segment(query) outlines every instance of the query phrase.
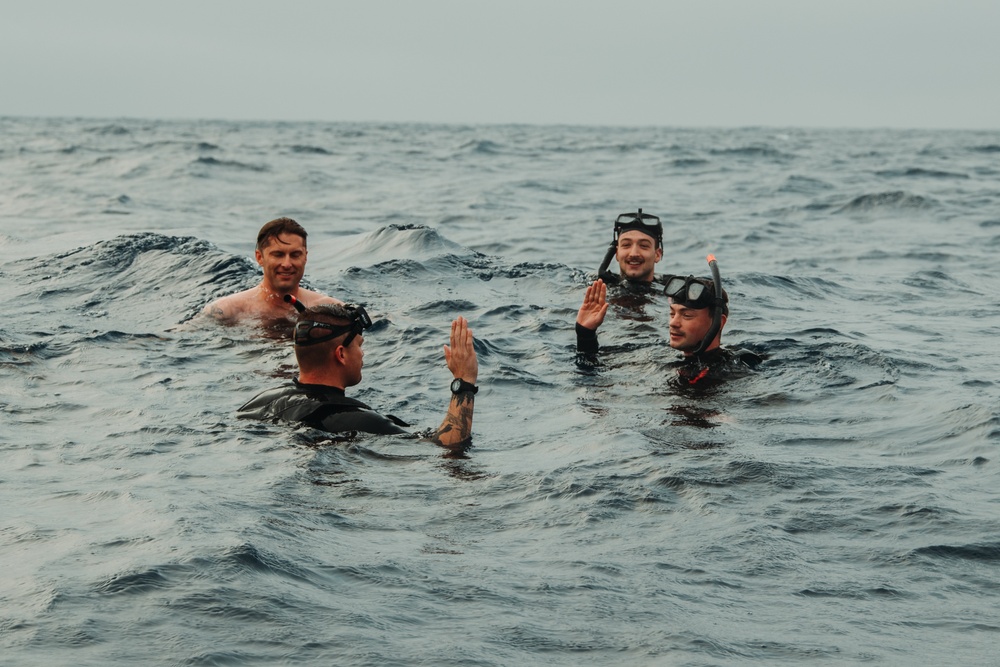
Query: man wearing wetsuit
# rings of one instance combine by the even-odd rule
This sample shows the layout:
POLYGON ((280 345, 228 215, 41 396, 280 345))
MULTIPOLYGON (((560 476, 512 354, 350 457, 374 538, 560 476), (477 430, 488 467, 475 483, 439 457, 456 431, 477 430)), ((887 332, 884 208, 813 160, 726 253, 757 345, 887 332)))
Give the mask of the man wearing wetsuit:
POLYGON ((249 319, 265 321, 294 320, 296 311, 292 304, 298 302, 307 307, 326 303, 343 304, 340 300, 300 287, 307 261, 306 230, 294 220, 284 217, 267 222, 259 231, 254 257, 263 270, 262 282, 256 287, 218 299, 207 305, 201 313, 226 324, 232 324, 249 319), (286 295, 293 297, 292 301, 285 300, 286 295))
POLYGON ((598 270, 599 282, 612 288, 611 300, 618 316, 626 320, 647 321, 652 318, 646 315, 645 309, 656 302, 663 286, 656 278, 655 271, 656 264, 663 258, 663 228, 659 217, 644 213, 640 207, 637 212, 622 213, 614 220, 613 239, 598 270), (620 273, 614 273, 608 269, 613 258, 618 262, 620 273))
MULTIPOLYGON (((721 332, 728 318, 728 294, 721 287, 717 293, 715 280, 693 277, 665 276, 665 292, 670 300, 669 345, 684 354, 683 358, 676 366, 678 384, 690 386, 707 379, 718 379, 739 370, 757 366, 761 360, 756 354, 745 350, 733 350, 721 347, 721 332)), ((606 284, 599 279, 588 287, 576 321, 577 345, 578 352, 583 359, 594 360, 599 349, 597 329, 603 322, 608 309, 606 284)))
MULTIPOLYGON (((371 320, 362 307, 347 305, 319 305, 304 310, 299 314, 294 333, 294 349, 299 367, 299 376, 289 384, 261 393, 239 409, 240 417, 301 423, 333 433, 356 431, 378 434, 406 434, 406 423, 390 415, 382 415, 358 400, 346 397, 345 388, 359 383, 362 379, 364 330, 371 326, 371 320)), ((473 345, 473 336, 465 319, 459 317, 452 322, 450 344, 444 346, 445 361, 454 378, 451 387, 452 394, 446 415, 439 428, 427 438, 439 445, 455 449, 463 447, 470 439, 479 363, 473 345)))

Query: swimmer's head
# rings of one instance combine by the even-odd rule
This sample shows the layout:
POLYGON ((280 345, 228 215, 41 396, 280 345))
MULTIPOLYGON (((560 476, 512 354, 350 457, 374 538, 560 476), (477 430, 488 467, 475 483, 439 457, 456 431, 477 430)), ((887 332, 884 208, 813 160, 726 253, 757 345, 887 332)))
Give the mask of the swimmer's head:
POLYGON ((331 341, 348 334, 339 345, 349 346, 354 338, 373 325, 370 317, 362 306, 349 304, 323 304, 307 308, 299 313, 294 329, 294 343, 296 348, 307 347, 331 341))
POLYGON ((651 237, 655 240, 657 249, 663 247, 663 228, 658 216, 643 213, 640 207, 637 212, 624 213, 619 215, 614 224, 614 239, 616 243, 620 235, 624 232, 632 230, 637 230, 651 237))
POLYGON ((286 234, 290 234, 300 236, 303 241, 303 247, 306 244, 307 232, 301 225, 291 218, 285 217, 280 217, 265 224, 260 230, 257 237, 256 249, 261 252, 270 244, 272 240, 278 240, 279 235, 286 234))

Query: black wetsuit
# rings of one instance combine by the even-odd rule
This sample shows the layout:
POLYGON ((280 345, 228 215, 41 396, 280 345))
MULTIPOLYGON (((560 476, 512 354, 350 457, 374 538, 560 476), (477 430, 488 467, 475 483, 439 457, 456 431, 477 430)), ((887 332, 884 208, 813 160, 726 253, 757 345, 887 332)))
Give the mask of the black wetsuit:
POLYGON ((606 285, 610 287, 620 287, 629 292, 648 293, 654 293, 662 295, 665 284, 664 276, 656 277, 651 281, 641 281, 625 278, 618 274, 606 271, 597 275, 606 285))
POLYGON ((702 386, 709 385, 724 379, 739 376, 757 367, 763 360, 760 356, 750 350, 725 348, 720 346, 716 348, 678 360, 674 365, 677 371, 676 383, 681 386, 702 386))
MULTIPOLYGON (((677 383, 682 386, 692 386, 700 382, 704 385, 729 377, 737 376, 748 370, 756 368, 763 360, 760 356, 748 350, 718 347, 711 350, 677 360, 672 366, 677 370, 677 383)), ((585 366, 597 364, 597 356, 600 348, 596 331, 576 323, 578 363, 585 366)))
POLYGON ((577 353, 583 359, 595 361, 599 350, 599 344, 596 329, 589 329, 576 322, 575 328, 577 339, 577 353))
POLYGON ((343 389, 324 385, 306 384, 294 380, 289 384, 263 392, 252 399, 239 409, 239 417, 276 421, 297 422, 333 433, 356 431, 378 434, 408 434, 403 427, 409 425, 390 415, 382 415, 358 400, 346 397, 343 389))

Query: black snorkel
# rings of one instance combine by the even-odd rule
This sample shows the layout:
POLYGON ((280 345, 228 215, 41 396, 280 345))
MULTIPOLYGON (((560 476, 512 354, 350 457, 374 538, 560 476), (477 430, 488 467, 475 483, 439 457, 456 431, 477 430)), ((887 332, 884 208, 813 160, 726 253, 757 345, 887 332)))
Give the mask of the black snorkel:
POLYGON ((714 286, 713 311, 713 319, 711 327, 697 348, 692 354, 697 355, 705 351, 719 333, 721 326, 721 320, 725 306, 725 300, 723 290, 721 283, 721 278, 716 259, 714 255, 710 254, 706 258, 710 267, 714 286))
POLYGON ((598 269, 598 277, 603 277, 608 270, 609 266, 617 251, 617 240, 613 240, 610 244, 607 250, 603 260, 598 269))
POLYGON ((283 298, 284 301, 293 305, 297 311, 301 313, 306 310, 306 307, 295 297, 290 294, 286 294, 283 298))

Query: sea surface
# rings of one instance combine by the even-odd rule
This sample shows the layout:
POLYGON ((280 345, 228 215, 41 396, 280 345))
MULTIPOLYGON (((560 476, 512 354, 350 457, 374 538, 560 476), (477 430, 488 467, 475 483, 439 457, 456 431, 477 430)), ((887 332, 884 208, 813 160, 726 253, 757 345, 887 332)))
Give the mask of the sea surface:
POLYGON ((486 667, 532 665, 997 665, 1000 656, 1000 132, 891 130, 705 129, 0 118, 0 411, 0 665, 416 665, 486 667), (286 214, 309 230, 308 286, 368 308, 377 324, 366 336, 364 381, 349 393, 424 430, 440 424, 450 394, 442 350, 452 317, 466 316, 475 334, 481 367, 472 448, 457 456, 420 439, 331 436, 301 427, 237 419, 239 405, 296 374, 286 330, 219 326, 195 316, 210 299, 257 284, 252 244, 262 223, 286 214), (600 334, 606 352, 597 368, 575 363, 574 315, 611 239, 614 217, 639 207, 664 219, 664 273, 708 275, 706 254, 715 254, 732 304, 723 343, 753 350, 766 359, 756 372, 697 393, 673 387, 665 298, 616 299, 600 334))

